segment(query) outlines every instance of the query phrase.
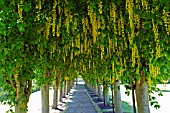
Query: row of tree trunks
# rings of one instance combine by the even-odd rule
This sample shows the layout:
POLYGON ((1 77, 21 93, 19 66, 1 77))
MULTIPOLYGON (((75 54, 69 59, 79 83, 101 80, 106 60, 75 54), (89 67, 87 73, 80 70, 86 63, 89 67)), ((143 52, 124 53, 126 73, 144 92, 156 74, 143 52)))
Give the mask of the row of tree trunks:
MULTIPOLYGON (((136 106, 135 102, 137 102, 138 112, 139 113, 150 113, 149 105, 148 94, 148 84, 146 80, 145 76, 141 71, 140 76, 140 78, 141 76, 140 83, 138 79, 137 81, 136 79, 135 84, 132 85, 132 95, 133 107, 134 113, 136 113, 136 106), (135 98, 135 92, 136 94, 136 101, 135 98)), ((111 102, 115 103, 113 105, 113 113, 114 113, 115 110, 115 113, 123 113, 122 108, 121 94, 120 89, 120 81, 115 79, 114 78, 114 82, 111 87, 112 93, 112 97, 113 101, 111 102)), ((102 100, 102 98, 104 102, 104 106, 108 106, 110 104, 108 98, 108 85, 105 79, 103 81, 103 98, 102 96, 102 92, 100 83, 98 79, 96 81, 96 85, 93 87, 86 82, 87 86, 92 90, 93 90, 96 95, 98 95, 98 100, 102 100)))
MULTIPOLYGON (((52 109, 59 109, 57 108, 59 100, 61 102, 63 102, 63 97, 66 97, 66 93, 67 95, 68 93, 74 84, 73 84, 74 82, 67 81, 69 82, 65 81, 67 80, 60 81, 60 79, 57 70, 55 73, 55 79, 53 88, 54 92, 53 97, 53 102, 52 109)), ((41 86, 41 90, 42 104, 42 113, 49 113, 49 84, 47 81, 47 83, 41 86)))
MULTIPOLYGON (((27 104, 29 100, 29 98, 31 94, 32 85, 32 81, 33 80, 29 79, 26 80, 21 77, 17 75, 15 77, 15 81, 11 81, 9 80, 8 82, 13 88, 16 94, 15 101, 15 113, 26 113, 28 112, 28 108, 27 104)), ((59 77, 57 70, 55 73, 55 80, 53 90, 54 88, 53 103, 52 109, 57 109, 58 102, 60 99, 61 103, 63 101, 62 98, 66 96, 73 86, 74 85, 74 81, 72 80, 65 81, 64 83, 59 81, 59 77), (59 83, 61 86, 59 89, 59 83), (60 96, 59 94, 59 90, 60 88, 60 96)), ((46 79, 47 80, 45 84, 41 85, 40 90, 41 88, 42 111, 42 113, 49 113, 49 84, 50 84, 48 80, 49 76, 49 73, 45 75, 46 79)))

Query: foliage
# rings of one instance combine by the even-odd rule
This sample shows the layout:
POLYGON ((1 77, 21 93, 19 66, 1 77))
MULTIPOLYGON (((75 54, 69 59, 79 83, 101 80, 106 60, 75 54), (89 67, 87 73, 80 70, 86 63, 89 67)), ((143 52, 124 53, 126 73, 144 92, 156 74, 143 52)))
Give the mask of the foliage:
POLYGON ((135 0, 136 1, 128 0, 92 0, 88 1, 84 0, 64 0, 35 0, 37 1, 29 0, 0 0, 0 80, 3 81, 0 85, 3 90, 10 91, 10 94, 15 94, 16 82, 22 80, 27 83, 28 80, 36 80, 39 86, 40 85, 52 80, 55 70, 60 70, 63 79, 67 77, 71 79, 75 77, 76 74, 82 74, 83 78, 88 79, 91 83, 97 78, 99 78, 101 82, 104 78, 111 81, 115 78, 121 80, 123 83, 130 84, 135 81, 140 81, 140 73, 144 72, 146 80, 148 81, 150 87, 155 85, 158 80, 165 80, 169 78, 170 66, 170 37, 169 39, 170 31, 169 0, 141 0, 143 1, 135 0))

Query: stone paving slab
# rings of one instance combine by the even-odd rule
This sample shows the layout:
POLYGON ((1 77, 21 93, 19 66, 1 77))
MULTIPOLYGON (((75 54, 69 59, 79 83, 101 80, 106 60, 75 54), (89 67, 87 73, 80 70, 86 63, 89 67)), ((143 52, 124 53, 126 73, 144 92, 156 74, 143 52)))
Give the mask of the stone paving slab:
POLYGON ((79 81, 78 84, 76 86, 75 90, 73 94, 73 97, 72 102, 70 102, 66 111, 66 113, 98 113, 95 108, 90 99, 84 87, 84 84, 82 84, 82 79, 81 81, 80 79, 81 83, 79 81))

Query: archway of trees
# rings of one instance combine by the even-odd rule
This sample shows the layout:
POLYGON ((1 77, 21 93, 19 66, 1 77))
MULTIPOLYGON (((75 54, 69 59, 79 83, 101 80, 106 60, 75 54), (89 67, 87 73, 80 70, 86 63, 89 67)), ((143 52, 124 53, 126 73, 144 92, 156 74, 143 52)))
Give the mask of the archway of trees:
MULTIPOLYGON (((131 89, 135 89, 135 92, 137 101, 138 113, 149 113, 149 101, 153 102, 153 98, 149 95, 157 91, 156 84, 170 78, 170 65, 170 7, 169 9, 170 1, 168 0, 73 0, 0 0, 0 81, 1 79, 0 87, 2 92, 8 93, 3 101, 15 107, 15 113, 23 113, 27 112, 27 105, 30 96, 33 83, 41 87, 43 104, 43 113, 49 113, 48 104, 49 86, 54 85, 55 92, 54 96, 54 100, 57 100, 57 88, 66 87, 64 92, 66 93, 73 85, 74 78, 81 74, 87 83, 99 89, 101 84, 103 84, 104 90, 104 98, 109 86, 111 86, 114 94, 115 113, 121 112, 120 101, 120 92, 119 88, 120 82, 127 85, 131 89)), ((53 108, 56 109, 57 105, 57 101, 54 101, 53 108)), ((158 107, 157 103, 153 104, 158 107)), ((106 101, 104 105, 108 105, 106 101)))

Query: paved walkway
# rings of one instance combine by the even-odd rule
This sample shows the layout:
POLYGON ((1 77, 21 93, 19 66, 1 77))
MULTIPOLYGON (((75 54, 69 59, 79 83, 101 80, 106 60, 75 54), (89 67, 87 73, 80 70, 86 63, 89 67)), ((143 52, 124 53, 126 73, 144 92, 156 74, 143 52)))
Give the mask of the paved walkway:
POLYGON ((73 97, 72 102, 70 102, 68 107, 66 111, 66 113, 97 113, 97 112, 90 99, 86 91, 85 90, 84 85, 84 81, 81 79, 77 80, 79 81, 77 85, 76 86, 75 90, 73 94, 73 97))

